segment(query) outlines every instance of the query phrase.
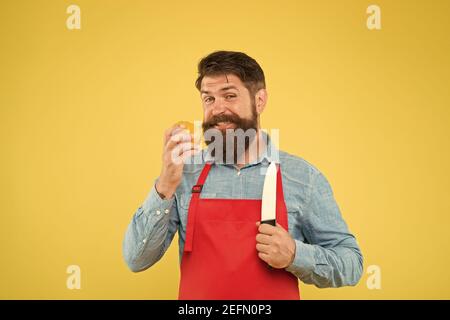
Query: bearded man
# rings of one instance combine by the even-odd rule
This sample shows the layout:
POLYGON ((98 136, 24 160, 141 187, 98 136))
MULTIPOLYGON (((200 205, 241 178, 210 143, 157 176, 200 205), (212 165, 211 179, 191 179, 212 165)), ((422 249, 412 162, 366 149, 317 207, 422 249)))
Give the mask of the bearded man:
POLYGON ((336 202, 329 182, 317 168, 303 159, 277 149, 267 133, 261 131, 260 118, 268 99, 264 73, 259 64, 245 53, 229 51, 215 51, 199 61, 196 86, 199 91, 203 109, 203 133, 207 148, 201 149, 184 126, 175 125, 167 129, 164 135, 161 172, 143 203, 134 214, 127 230, 123 244, 124 259, 133 273, 146 270, 162 258, 177 231, 179 236, 180 278, 179 299, 300 299, 298 279, 307 284, 312 284, 320 288, 350 286, 356 285, 361 278, 363 267, 363 258, 355 237, 351 234, 336 202), (265 220, 264 215, 273 211, 273 219, 265 220))

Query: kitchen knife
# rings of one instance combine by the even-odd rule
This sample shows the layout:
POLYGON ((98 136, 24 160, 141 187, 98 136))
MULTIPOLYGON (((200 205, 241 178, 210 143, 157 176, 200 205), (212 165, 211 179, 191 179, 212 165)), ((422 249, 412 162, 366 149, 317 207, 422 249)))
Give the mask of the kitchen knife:
POLYGON ((277 168, 275 162, 271 162, 266 172, 264 183, 262 198, 261 217, 261 223, 269 224, 275 226, 276 224, 276 195, 277 173, 277 168))

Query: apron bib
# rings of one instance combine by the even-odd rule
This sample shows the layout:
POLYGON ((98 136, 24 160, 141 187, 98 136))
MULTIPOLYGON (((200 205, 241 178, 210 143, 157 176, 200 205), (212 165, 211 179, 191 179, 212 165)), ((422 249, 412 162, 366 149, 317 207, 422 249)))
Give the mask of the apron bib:
MULTIPOLYGON (((256 222, 261 220, 261 200, 245 199, 200 199, 200 193, 211 167, 211 163, 206 163, 198 179, 197 183, 192 189, 192 195, 188 211, 185 245, 181 263, 181 274, 179 290, 179 299, 188 300, 196 299, 235 300, 300 300, 297 278, 291 273, 283 269, 269 268, 267 264, 258 257, 256 246, 256 236, 258 232, 256 222)), ((276 218, 278 223, 288 231, 288 223, 287 212, 284 200, 281 177, 281 170, 278 165, 277 175, 276 218)))

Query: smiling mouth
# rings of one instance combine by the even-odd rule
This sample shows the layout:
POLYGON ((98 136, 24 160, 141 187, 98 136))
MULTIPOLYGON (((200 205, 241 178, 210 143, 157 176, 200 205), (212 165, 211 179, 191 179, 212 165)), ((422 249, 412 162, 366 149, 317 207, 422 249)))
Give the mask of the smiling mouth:
POLYGON ((214 127, 218 129, 222 129, 235 128, 235 124, 231 122, 227 122, 229 121, 225 122, 221 122, 217 123, 214 127))

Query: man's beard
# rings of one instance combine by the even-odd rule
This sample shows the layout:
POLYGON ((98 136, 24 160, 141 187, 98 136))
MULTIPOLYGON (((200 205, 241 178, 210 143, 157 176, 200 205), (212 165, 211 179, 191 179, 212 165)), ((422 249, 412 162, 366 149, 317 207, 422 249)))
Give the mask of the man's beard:
POLYGON ((236 164, 236 163, 245 161, 243 154, 247 151, 257 135, 258 121, 256 110, 256 106, 253 100, 252 105, 252 115, 250 119, 242 118, 235 114, 221 114, 211 117, 208 121, 204 121, 202 125, 205 138, 205 142, 208 146, 208 151, 216 162, 231 163, 236 164), (222 152, 216 152, 221 147, 216 144, 218 143, 213 144, 217 131, 219 131, 222 138, 222 152), (234 124, 234 128, 215 128, 215 126, 222 122, 226 122, 234 124))

